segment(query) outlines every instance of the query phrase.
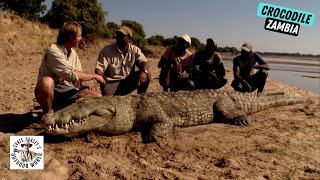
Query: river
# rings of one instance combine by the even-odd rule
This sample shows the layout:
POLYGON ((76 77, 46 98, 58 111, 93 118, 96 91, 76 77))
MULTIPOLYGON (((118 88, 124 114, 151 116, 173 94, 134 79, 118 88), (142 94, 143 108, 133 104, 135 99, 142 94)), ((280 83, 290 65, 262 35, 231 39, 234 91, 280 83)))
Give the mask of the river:
MULTIPOLYGON (((265 61, 269 63, 270 69, 268 78, 275 80, 304 89, 310 91, 317 93, 320 93, 320 60, 306 60, 298 59, 276 58, 264 58, 265 61)), ((232 57, 223 57, 224 66, 228 69, 232 69, 232 57)))

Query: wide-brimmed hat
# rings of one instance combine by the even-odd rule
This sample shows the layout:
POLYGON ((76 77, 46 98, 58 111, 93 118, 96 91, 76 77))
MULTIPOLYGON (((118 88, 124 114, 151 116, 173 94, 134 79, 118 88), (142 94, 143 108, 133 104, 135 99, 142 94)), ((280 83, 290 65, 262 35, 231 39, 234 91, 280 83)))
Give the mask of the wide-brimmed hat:
POLYGON ((31 145, 27 140, 27 143, 23 143, 22 142, 21 147, 28 146, 29 148, 32 147, 32 143, 31 145))
POLYGON ((189 43, 190 46, 191 44, 191 39, 189 35, 185 34, 182 35, 178 37, 184 40, 189 43))
POLYGON ((248 52, 252 52, 253 51, 253 47, 251 43, 250 42, 246 42, 242 45, 241 49, 247 51, 248 52))
POLYGON ((123 33, 121 34, 127 35, 131 37, 132 37, 132 31, 129 27, 125 26, 120 26, 120 28, 116 31, 123 33))

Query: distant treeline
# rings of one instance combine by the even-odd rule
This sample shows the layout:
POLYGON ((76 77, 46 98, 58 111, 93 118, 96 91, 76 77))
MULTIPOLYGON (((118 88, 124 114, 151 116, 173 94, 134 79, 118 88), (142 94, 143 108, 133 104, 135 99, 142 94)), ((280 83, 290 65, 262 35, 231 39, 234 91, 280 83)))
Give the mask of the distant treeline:
MULTIPOLYGON (((132 43, 144 49, 146 45, 168 46, 174 44, 176 41, 177 36, 166 38, 161 35, 154 35, 146 39, 146 34, 142 25, 136 21, 130 20, 122 20, 120 25, 114 22, 107 22, 108 12, 104 10, 98 0, 53 0, 51 7, 48 11, 44 0, 0 0, 0 9, 4 13, 11 13, 22 17, 32 21, 38 21, 47 24, 52 28, 58 28, 66 21, 77 21, 82 25, 84 38, 91 42, 97 37, 101 37, 109 39, 115 38, 115 33, 119 26, 125 25, 131 28, 133 31, 132 43)), ((205 45, 199 41, 196 37, 191 37, 192 43, 191 49, 192 48, 196 50, 203 49, 205 45)), ((238 54, 239 51, 236 47, 219 47, 219 52, 234 54, 238 54)), ((284 55, 286 54, 300 56, 320 57, 312 55, 302 55, 298 53, 294 54, 286 53, 270 53, 273 55, 284 55)), ((265 52, 260 54, 266 54, 265 52)))
MULTIPOLYGON (((147 45, 151 45, 166 46, 174 44, 176 41, 177 36, 166 38, 160 35, 154 35, 146 39, 146 34, 142 25, 136 21, 130 20, 122 20, 120 25, 114 22, 106 22, 108 12, 104 10, 98 0, 53 0, 51 7, 48 11, 47 6, 44 4, 45 0, 0 0, 0 9, 5 13, 11 13, 22 17, 32 21, 38 21, 47 24, 52 28, 58 28, 66 21, 70 21, 70 20, 79 22, 82 26, 83 30, 83 35, 85 39, 90 39, 90 43, 95 37, 101 37, 109 39, 115 38, 115 32, 120 26, 125 25, 131 28, 133 31, 132 43, 143 49, 147 45)), ((196 50, 202 49, 205 45, 199 41, 196 37, 191 37, 192 43, 192 48, 196 50)), ((240 52, 234 47, 222 47, 218 49, 221 52, 236 53, 240 52)))
POLYGON ((272 52, 256 52, 262 55, 273 56, 289 56, 300 57, 315 58, 320 58, 320 54, 318 55, 308 54, 292 53, 288 53, 272 52))

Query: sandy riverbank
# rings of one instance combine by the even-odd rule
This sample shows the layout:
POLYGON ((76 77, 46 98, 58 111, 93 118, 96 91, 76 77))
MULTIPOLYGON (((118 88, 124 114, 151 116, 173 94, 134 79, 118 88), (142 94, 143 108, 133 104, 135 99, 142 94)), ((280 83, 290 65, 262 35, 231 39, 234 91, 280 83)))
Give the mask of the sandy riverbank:
MULTIPOLYGON (((253 122, 248 128, 222 124, 214 124, 185 128, 176 128, 171 136, 151 144, 142 144, 141 132, 132 132, 118 136, 105 136, 94 133, 89 135, 91 142, 87 142, 81 137, 72 139, 54 138, 45 136, 44 153, 44 160, 45 168, 41 170, 9 170, 9 137, 15 135, 24 135, 25 132, 16 133, 37 120, 30 111, 34 105, 34 91, 38 70, 43 53, 43 48, 53 42, 56 36, 55 32, 44 26, 17 19, 0 19, 1 26, 0 33, 0 88, 0 179, 160 179, 320 179, 320 103, 320 94, 313 93, 269 79, 267 81, 266 92, 287 91, 304 97, 309 100, 302 104, 269 109, 250 116, 253 122)), ((105 42, 101 42, 88 47, 86 51, 77 50, 85 71, 92 72, 99 51, 103 46, 105 42)), ((153 77, 148 91, 154 92, 161 91, 158 79, 159 70, 156 65, 160 57, 150 59, 153 77)), ((227 72, 228 83, 223 89, 232 91, 230 85, 232 78, 231 70, 227 72)), ((88 83, 98 89, 98 85, 94 82, 88 83)))

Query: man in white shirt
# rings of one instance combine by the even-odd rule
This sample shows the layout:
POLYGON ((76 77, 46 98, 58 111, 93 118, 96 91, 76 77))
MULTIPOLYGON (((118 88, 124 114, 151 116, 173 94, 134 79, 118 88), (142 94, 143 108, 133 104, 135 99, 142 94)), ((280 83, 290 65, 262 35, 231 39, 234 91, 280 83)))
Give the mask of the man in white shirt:
POLYGON ((106 81, 106 84, 101 84, 101 91, 103 95, 126 95, 137 89, 137 93, 140 94, 146 92, 151 78, 148 62, 145 56, 137 46, 130 44, 130 40, 132 37, 132 32, 130 28, 126 26, 121 26, 116 33, 116 41, 118 42, 106 46, 102 49, 97 60, 95 71, 96 74, 103 76, 106 81), (135 67, 138 67, 139 71, 135 71, 135 67))

